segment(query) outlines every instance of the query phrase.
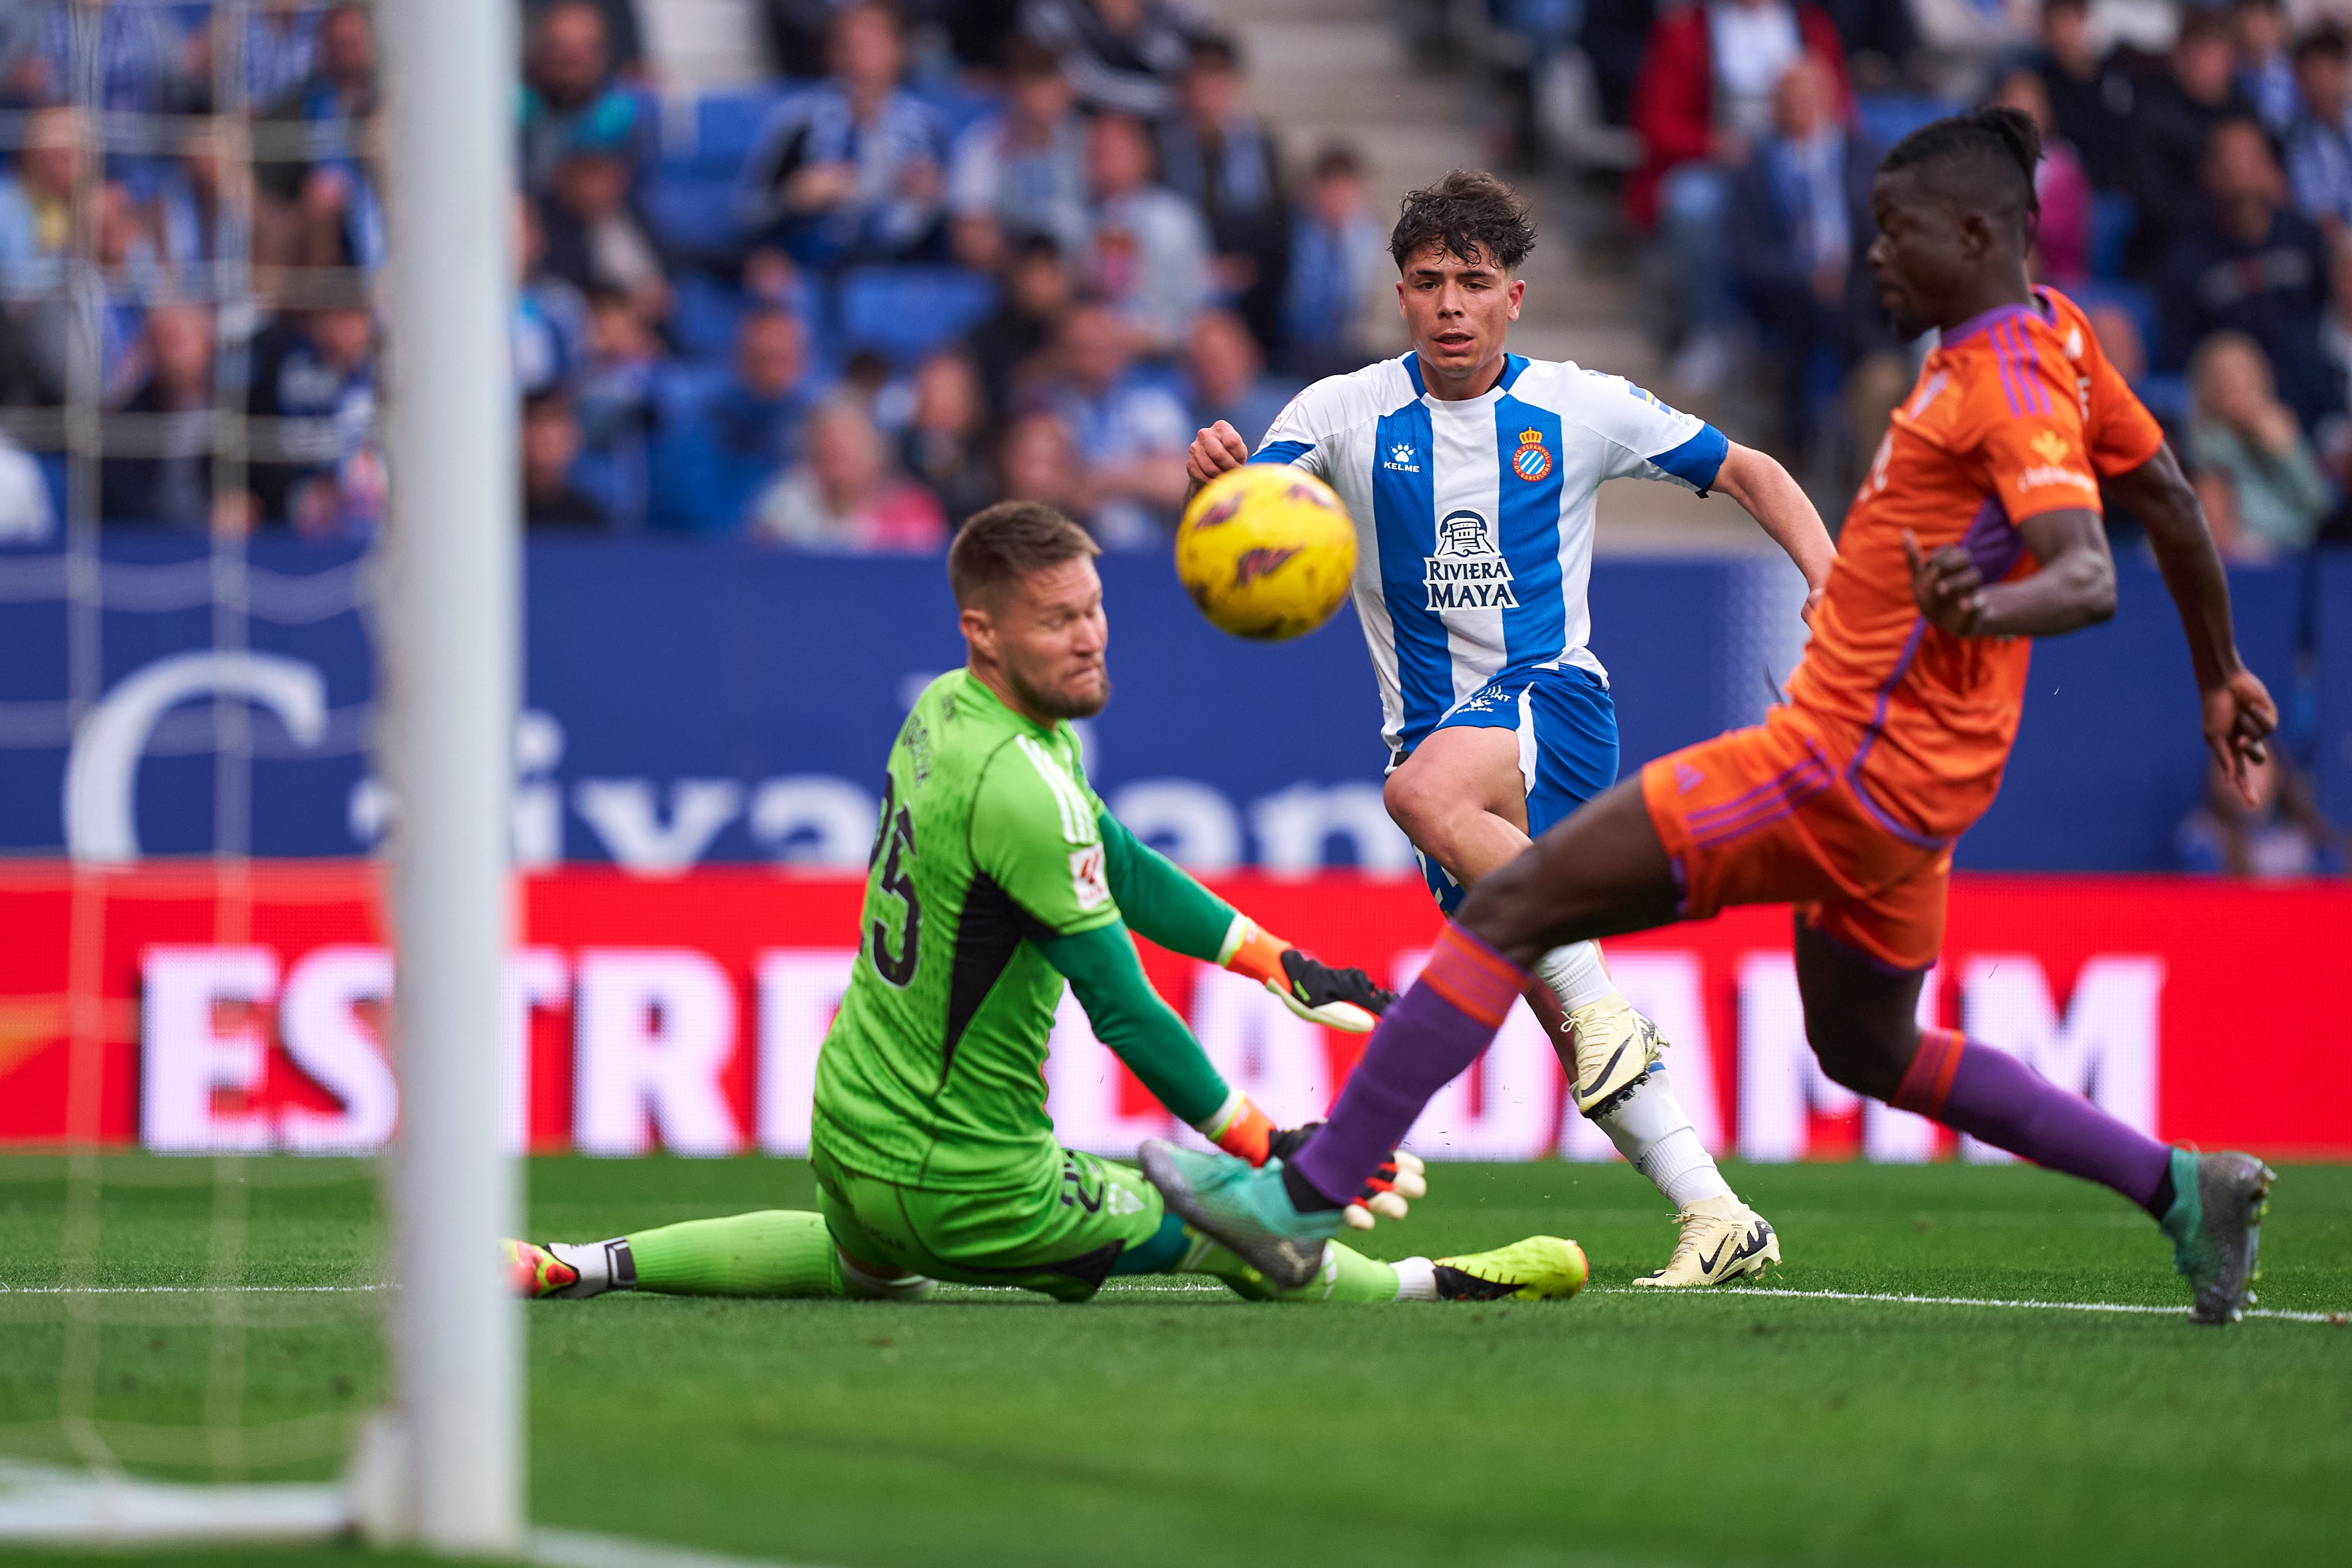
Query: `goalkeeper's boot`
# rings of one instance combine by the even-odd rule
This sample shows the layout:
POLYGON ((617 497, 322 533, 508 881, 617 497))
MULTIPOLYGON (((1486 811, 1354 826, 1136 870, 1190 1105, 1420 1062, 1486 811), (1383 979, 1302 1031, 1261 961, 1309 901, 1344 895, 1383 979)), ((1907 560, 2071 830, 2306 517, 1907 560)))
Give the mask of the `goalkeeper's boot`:
POLYGON ((1638 1287, 1683 1288, 1715 1284, 1737 1278, 1761 1276, 1767 1269, 1782 1261, 1779 1238, 1769 1222, 1731 1194, 1689 1203, 1675 1216, 1682 1233, 1666 1266, 1632 1282, 1638 1287))
POLYGON ((537 1300, 559 1295, 579 1284, 579 1271, 540 1245, 508 1239, 500 1243, 513 1293, 524 1300, 537 1300))
POLYGON ((636 1281, 634 1260, 624 1239, 599 1243, 543 1245, 511 1239, 501 1242, 511 1289, 521 1299, 585 1299, 616 1289, 632 1289, 636 1281))
POLYGON ((2259 1228, 2267 1209, 2274 1172, 2255 1157, 2241 1153, 2199 1154, 2175 1147, 2170 1153, 2175 1200, 2159 1224, 2174 1242, 2176 1269, 2191 1285, 2193 1299, 2189 1316, 2192 1322, 2218 1326, 2239 1321, 2255 1299, 2250 1288, 2260 1276, 2258 1259, 2259 1228))
POLYGON ((1576 1241, 1538 1235, 1486 1252, 1433 1260, 1436 1292, 1440 1300, 1482 1301, 1507 1300, 1565 1300, 1583 1290, 1590 1275, 1586 1256, 1576 1241))
POLYGON ((1143 1172, 1176 1215, 1232 1249, 1277 1290, 1297 1289, 1316 1277, 1327 1243, 1342 1227, 1342 1214, 1339 1207, 1301 1211, 1293 1204, 1283 1180, 1284 1161, 1275 1157, 1257 1169, 1231 1155, 1192 1152, 1153 1138, 1141 1144, 1138 1159, 1143 1172))
POLYGON ((1574 1094, 1579 1112, 1589 1118, 1605 1113, 1613 1100, 1633 1088, 1662 1058, 1657 1026, 1614 993, 1604 1000, 1586 1005, 1568 1016, 1573 1036, 1574 1094))

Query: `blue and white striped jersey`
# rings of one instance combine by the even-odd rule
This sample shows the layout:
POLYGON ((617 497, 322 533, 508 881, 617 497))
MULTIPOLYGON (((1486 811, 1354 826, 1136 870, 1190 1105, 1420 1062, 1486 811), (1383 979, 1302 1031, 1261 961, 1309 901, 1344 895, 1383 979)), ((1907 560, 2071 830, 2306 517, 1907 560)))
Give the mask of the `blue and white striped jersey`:
POLYGON ((1426 395, 1414 353, 1312 384, 1279 417, 1251 461, 1291 463, 1331 485, 1356 520, 1360 549, 1353 595, 1381 685, 1384 739, 1392 751, 1415 747, 1454 707, 1505 672, 1574 664, 1606 681, 1606 670, 1585 644, 1591 630, 1587 601, 1598 486, 1623 476, 1668 481, 1702 493, 1712 486, 1728 445, 1721 433, 1619 377, 1511 354, 1497 385, 1477 399, 1448 402, 1426 395))

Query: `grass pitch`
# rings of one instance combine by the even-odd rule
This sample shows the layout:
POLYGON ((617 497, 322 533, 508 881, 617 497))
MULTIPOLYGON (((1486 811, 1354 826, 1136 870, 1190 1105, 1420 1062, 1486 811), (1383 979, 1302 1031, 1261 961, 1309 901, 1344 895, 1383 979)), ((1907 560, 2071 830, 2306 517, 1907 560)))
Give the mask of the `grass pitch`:
MULTIPOLYGON (((1383 1252, 1470 1250, 1541 1230, 1578 1238, 1593 1259, 1594 1288, 1570 1304, 1329 1309, 1255 1307, 1184 1281, 1118 1285, 1082 1308, 974 1291, 917 1306, 614 1298, 529 1309, 533 1515, 545 1523, 808 1564, 1328 1563, 1925 1564, 2341 1561, 2352 1486, 2352 1327, 2275 1318, 2194 1331, 2154 1226, 2106 1193, 2032 1169, 1816 1166, 1735 1169, 1731 1179, 1782 1231, 1781 1291, 2166 1307, 2142 1314, 1712 1291, 1655 1299, 1623 1287, 1664 1257, 1674 1233, 1656 1196, 1623 1166, 1433 1166, 1430 1198, 1372 1239, 1383 1252)), ((372 1187, 316 1165, 252 1161, 242 1249, 221 1257, 213 1188, 155 1184, 162 1162, 110 1159, 99 1277, 106 1284, 369 1285, 377 1266, 372 1187)), ((569 1240, 753 1207, 810 1207, 809 1172, 794 1161, 531 1162, 530 1235, 569 1240)), ((381 1392, 373 1291, 247 1295, 241 1419, 263 1423, 365 1408, 381 1392)), ((63 1182, 22 1159, 1 1165, 0 1446, 18 1452, 57 1408, 63 1298, 26 1291, 58 1282, 63 1182)), ((121 1423, 198 1419, 218 1354, 211 1295, 101 1297, 96 1415, 121 1423)), ((2352 1168, 2285 1170, 2264 1239, 2263 1308, 2321 1314, 2352 1312, 2352 1168)), ((356 1552, 179 1557, 187 1562, 352 1563, 356 1552)), ((324 1473, 316 1460, 257 1474, 324 1473)))

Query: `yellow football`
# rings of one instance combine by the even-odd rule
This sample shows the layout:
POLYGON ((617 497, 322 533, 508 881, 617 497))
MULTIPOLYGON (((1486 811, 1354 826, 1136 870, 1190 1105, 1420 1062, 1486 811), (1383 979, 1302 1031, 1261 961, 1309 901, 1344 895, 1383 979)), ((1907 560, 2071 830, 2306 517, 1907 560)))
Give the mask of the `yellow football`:
POLYGON ((1284 641, 1315 630, 1330 619, 1349 592, 1357 564, 1356 528, 1337 495, 1318 478, 1286 465, 1254 464, 1226 472, 1202 488, 1188 507, 1177 534, 1175 557, 1178 578, 1205 617, 1224 632, 1255 641, 1284 641))

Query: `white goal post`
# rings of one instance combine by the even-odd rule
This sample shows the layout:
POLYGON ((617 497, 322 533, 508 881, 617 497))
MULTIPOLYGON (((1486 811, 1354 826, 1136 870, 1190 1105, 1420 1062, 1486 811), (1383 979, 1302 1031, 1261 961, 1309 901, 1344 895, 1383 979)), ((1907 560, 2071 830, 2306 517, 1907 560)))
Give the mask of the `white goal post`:
MULTIPOLYGON (((403 1119, 391 1155, 391 1408, 371 1420, 343 1485, 191 1485, 130 1477, 100 1448, 84 1470, 0 1462, 0 1542, 292 1540, 352 1532, 471 1556, 548 1556, 548 1544, 526 1538, 519 1304, 509 1297, 496 1247, 518 1221, 517 1166, 502 1146, 498 1048, 501 976, 512 920, 507 810, 519 670, 520 537, 515 401, 509 356, 517 7, 502 0, 377 0, 370 8, 384 61, 385 171, 392 243, 386 281, 388 518, 379 591, 379 768, 397 801, 391 896, 399 963, 394 1019, 403 1119)), ((81 545, 95 549, 94 440, 74 445, 81 545)), ((230 40, 222 82, 238 82, 236 44, 259 0, 220 0, 215 38, 230 40)), ((75 61, 84 65, 97 30, 76 20, 75 61)), ((247 105, 232 90, 222 117, 234 121, 247 105)))
POLYGON ((403 1113, 391 1183, 395 1413, 387 1493, 399 1506, 375 1527, 441 1552, 503 1555, 522 1546, 524 1515, 520 1317, 498 1270, 496 1244, 517 1220, 516 1172, 500 1142, 498 1018, 511 913, 507 808, 519 677, 519 497, 509 340, 516 6, 478 0, 400 0, 377 8, 389 67, 391 260, 388 465, 392 503, 382 604, 383 758, 397 805, 393 897, 399 963, 394 1015, 403 1113))

